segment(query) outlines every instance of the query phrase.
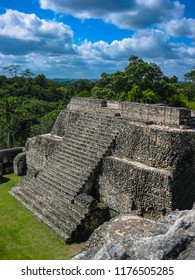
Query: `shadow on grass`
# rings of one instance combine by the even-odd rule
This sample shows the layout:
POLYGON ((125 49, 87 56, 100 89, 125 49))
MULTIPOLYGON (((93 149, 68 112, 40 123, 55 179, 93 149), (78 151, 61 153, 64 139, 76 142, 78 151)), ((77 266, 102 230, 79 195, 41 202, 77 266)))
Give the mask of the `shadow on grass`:
POLYGON ((10 179, 5 177, 0 177, 0 184, 7 183, 9 180, 10 182, 10 179))

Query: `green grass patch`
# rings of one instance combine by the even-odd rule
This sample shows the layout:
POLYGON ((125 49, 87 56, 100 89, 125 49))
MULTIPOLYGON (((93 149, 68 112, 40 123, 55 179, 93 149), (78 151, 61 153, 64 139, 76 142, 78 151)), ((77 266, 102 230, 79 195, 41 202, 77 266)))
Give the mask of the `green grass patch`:
POLYGON ((27 210, 16 201, 9 193, 11 189, 20 179, 20 177, 13 174, 9 174, 0 178, 0 259, 3 260, 69 260, 74 254, 78 253, 81 247, 81 244, 76 244, 68 245, 63 243, 56 235, 40 222, 27 210))

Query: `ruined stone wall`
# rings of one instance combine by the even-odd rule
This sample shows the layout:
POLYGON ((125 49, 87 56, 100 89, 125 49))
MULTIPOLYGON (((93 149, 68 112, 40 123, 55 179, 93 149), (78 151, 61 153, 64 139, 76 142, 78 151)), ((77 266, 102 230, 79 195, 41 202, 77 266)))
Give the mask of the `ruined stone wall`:
POLYGON ((47 134, 45 135, 41 135, 33 137, 28 139, 25 146, 26 158, 27 167, 29 176, 33 176, 38 172, 43 169, 47 160, 47 158, 51 156, 54 152, 59 143, 62 141, 62 138, 56 135, 47 134))
MULTIPOLYGON (((93 193, 100 197, 101 202, 108 206, 113 212, 120 213, 125 213, 135 210, 139 213, 144 214, 151 214, 156 213, 161 214, 176 209, 190 209, 195 199, 195 129, 183 129, 182 125, 191 118, 189 110, 178 108, 172 108, 163 106, 91 99, 73 98, 67 108, 60 113, 50 134, 35 137, 28 140, 26 145, 28 172, 33 175, 38 171, 42 170, 45 165, 48 158, 55 153, 55 149, 59 144, 66 140, 66 136, 72 128, 78 126, 77 134, 73 134, 65 144, 69 148, 77 152, 76 147, 80 140, 79 135, 86 137, 85 150, 87 150, 87 141, 90 145, 90 135, 86 132, 91 124, 91 133, 98 131, 99 124, 103 125, 106 120, 107 124, 104 128, 108 136, 117 131, 117 136, 108 156, 105 155, 95 176, 96 177, 95 189, 93 193)), ((90 151, 94 148, 94 154, 97 156, 99 152, 93 140, 93 147, 88 147, 90 151)), ((91 160, 88 153, 84 155, 91 160)), ((96 139, 97 143, 102 139, 96 139)), ((79 149, 80 153, 83 153, 82 149, 79 149)))
POLYGON ((69 110, 98 110, 98 109, 105 113, 110 113, 116 111, 121 114, 122 117, 127 117, 136 120, 140 120, 143 122, 152 122, 156 124, 162 124, 175 127, 187 124, 191 117, 191 111, 187 109, 183 108, 176 108, 154 104, 142 104, 138 103, 126 102, 108 101, 104 100, 89 98, 72 98, 68 107, 69 110))
POLYGON ((163 211, 169 212, 172 208, 171 201, 171 196, 170 189, 172 185, 172 179, 168 171, 151 168, 142 164, 124 159, 113 157, 108 157, 104 159, 102 167, 102 173, 99 178, 100 192, 101 199, 113 212, 113 210, 117 213, 129 213, 133 210, 137 210, 137 213, 142 215, 146 213, 152 215, 159 213, 163 214, 163 211))
POLYGON ((190 110, 189 110, 182 108, 175 108, 153 104, 144 104, 125 102, 119 102, 119 107, 122 113, 122 116, 126 116, 132 118, 144 120, 153 122, 157 124, 163 124, 171 126, 176 126, 184 124, 190 119, 190 110))
POLYGON ((92 109, 96 109, 104 107, 107 107, 107 102, 108 101, 99 99, 91 98, 82 98, 76 97, 78 98, 72 98, 67 108, 70 110, 75 110, 92 109))
POLYGON ((155 125, 146 125, 129 121, 123 121, 123 127, 116 140, 114 149, 112 151, 112 157, 103 160, 102 174, 99 178, 100 197, 110 208, 119 213, 125 213, 132 210, 136 210, 141 213, 159 213, 166 212, 177 209, 191 209, 192 205, 195 200, 195 130, 184 130, 164 127, 160 127, 155 125))
POLYGON ((193 129, 182 129, 181 125, 186 123, 191 117, 191 111, 180 108, 172 108, 164 106, 101 100, 86 98, 73 98, 68 106, 68 110, 64 111, 60 114, 52 131, 55 134, 64 137, 69 128, 86 114, 93 114, 94 118, 101 115, 103 120, 104 115, 111 116, 110 121, 120 132, 115 141, 115 145, 112 149, 111 156, 103 159, 101 173, 97 181, 97 188, 99 188, 100 199, 114 211, 121 213, 125 213, 134 209, 141 213, 159 213, 168 212, 177 208, 181 209, 190 208, 195 200, 195 132, 193 129))
POLYGON ((195 152, 195 141, 194 137, 195 133, 193 130, 185 130, 173 129, 152 125, 145 125, 137 123, 133 123, 129 121, 125 123, 125 127, 117 138, 115 147, 114 154, 119 157, 126 157, 133 160, 138 161, 152 167, 161 168, 172 170, 176 164, 177 165, 180 158, 183 157, 183 154, 193 155, 195 152))
POLYGON ((13 173, 13 161, 16 156, 23 151, 23 148, 21 147, 17 148, 14 148, 1 150, 0 152, 0 156, 1 174, 13 173))
POLYGON ((68 109, 69 110, 65 110, 61 111, 52 129, 51 133, 52 135, 56 135, 62 137, 65 135, 66 131, 68 131, 74 124, 79 118, 80 114, 79 112, 75 112, 68 109))

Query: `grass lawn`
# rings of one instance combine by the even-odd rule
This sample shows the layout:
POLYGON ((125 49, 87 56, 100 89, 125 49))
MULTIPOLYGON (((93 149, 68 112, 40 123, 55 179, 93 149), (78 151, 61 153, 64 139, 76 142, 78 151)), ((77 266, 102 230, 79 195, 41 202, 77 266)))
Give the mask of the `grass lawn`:
POLYGON ((9 192, 14 185, 20 180, 20 177, 13 174, 9 174, 0 178, 0 260, 65 260, 69 259, 80 250, 82 244, 76 244, 68 245, 63 243, 58 237, 39 221, 27 210, 19 204, 16 200, 12 198, 9 192))

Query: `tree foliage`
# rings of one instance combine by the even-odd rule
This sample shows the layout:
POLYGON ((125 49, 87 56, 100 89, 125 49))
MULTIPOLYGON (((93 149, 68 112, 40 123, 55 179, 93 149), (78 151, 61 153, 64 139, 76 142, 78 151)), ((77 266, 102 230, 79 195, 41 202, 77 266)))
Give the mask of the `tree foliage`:
POLYGON ((123 71, 117 71, 111 74, 106 73, 102 73, 100 80, 96 82, 88 80, 76 80, 69 83, 61 83, 47 79, 45 75, 41 74, 35 76, 29 68, 22 71, 20 65, 12 65, 4 67, 3 70, 9 74, 9 78, 4 75, 0 75, 0 149, 24 145, 27 138, 39 134, 49 133, 60 111, 65 108, 73 96, 84 97, 93 97, 103 99, 147 103, 163 103, 172 106, 186 107, 195 110, 195 69, 184 75, 185 83, 179 83, 177 76, 169 77, 165 76, 159 66, 154 63, 147 63, 137 56, 133 55, 129 57, 129 62, 123 71), (20 77, 18 74, 20 69, 20 77))
POLYGON ((185 107, 193 109, 194 108, 195 94, 195 70, 185 74, 186 83, 182 84, 178 82, 178 78, 176 76, 168 77, 163 73, 159 66, 154 63, 147 63, 137 56, 133 55, 129 57, 129 63, 123 71, 118 71, 112 74, 103 73, 100 80, 91 91, 93 97, 105 99, 111 99, 125 101, 145 103, 163 103, 170 106, 185 107))

